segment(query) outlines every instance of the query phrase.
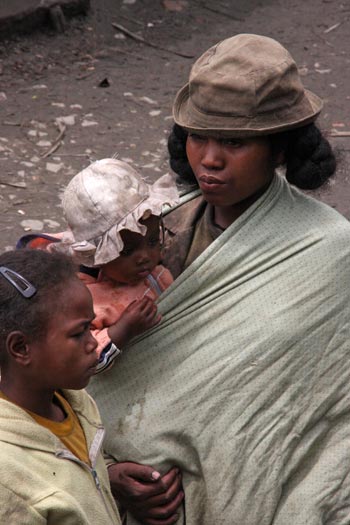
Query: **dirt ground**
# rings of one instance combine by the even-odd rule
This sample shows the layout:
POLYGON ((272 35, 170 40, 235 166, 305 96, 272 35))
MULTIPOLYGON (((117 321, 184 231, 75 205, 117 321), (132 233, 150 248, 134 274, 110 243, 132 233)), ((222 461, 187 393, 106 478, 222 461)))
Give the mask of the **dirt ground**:
POLYGON ((167 158, 166 141, 171 124, 171 107, 175 92, 186 82, 192 62, 211 45, 222 39, 237 33, 258 33, 274 37, 288 48, 298 63, 305 84, 325 100, 325 108, 319 120, 320 127, 326 131, 338 154, 339 166, 336 178, 324 189, 314 194, 350 218, 349 166, 350 162, 350 57, 349 0, 264 0, 220 0, 213 2, 206 0, 92 0, 89 16, 70 20, 66 33, 58 34, 47 28, 30 35, 0 42, 0 233, 0 250, 10 249, 20 235, 32 230, 59 231, 65 227, 60 206, 60 193, 73 175, 92 160, 114 155, 121 159, 132 161, 148 179, 152 180, 169 170, 167 158), (114 27, 112 23, 118 24, 147 41, 141 43, 114 27))

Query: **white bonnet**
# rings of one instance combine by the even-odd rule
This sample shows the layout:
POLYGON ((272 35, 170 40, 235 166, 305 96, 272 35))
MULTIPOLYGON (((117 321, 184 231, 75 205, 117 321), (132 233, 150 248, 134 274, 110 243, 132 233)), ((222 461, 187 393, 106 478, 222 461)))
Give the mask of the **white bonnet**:
POLYGON ((76 261, 90 267, 102 265, 117 258, 123 248, 123 242, 120 235, 120 231, 126 229, 144 235, 147 228, 138 221, 153 215, 160 216, 164 205, 174 206, 178 201, 178 194, 175 183, 171 175, 167 174, 160 178, 152 185, 145 182, 141 177, 130 165, 125 162, 111 158, 97 161, 81 171, 71 180, 65 190, 62 203, 65 217, 70 229, 63 236, 60 248, 71 253, 76 261))

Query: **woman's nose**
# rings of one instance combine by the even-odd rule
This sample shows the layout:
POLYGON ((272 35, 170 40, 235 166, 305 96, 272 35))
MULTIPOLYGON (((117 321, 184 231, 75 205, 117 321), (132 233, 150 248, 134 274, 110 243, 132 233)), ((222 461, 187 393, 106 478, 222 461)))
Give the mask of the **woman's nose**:
POLYGON ((217 140, 213 139, 208 139, 203 147, 202 164, 204 166, 211 169, 221 169, 223 165, 222 149, 221 145, 217 140))

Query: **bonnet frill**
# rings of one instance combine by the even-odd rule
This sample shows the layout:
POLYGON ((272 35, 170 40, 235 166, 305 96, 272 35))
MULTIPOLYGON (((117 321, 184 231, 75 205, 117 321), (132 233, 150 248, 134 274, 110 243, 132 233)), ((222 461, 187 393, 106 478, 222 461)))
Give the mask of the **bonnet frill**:
POLYGON ((146 226, 139 222, 146 219, 152 215, 161 216, 163 207, 176 205, 178 201, 178 192, 174 181, 170 174, 165 174, 152 184, 146 183, 141 177, 130 165, 125 162, 111 158, 96 161, 76 175, 67 186, 62 199, 64 214, 70 230, 61 237, 60 251, 68 252, 78 263, 90 267, 97 267, 107 263, 117 258, 123 249, 123 242, 120 233, 123 229, 146 235, 146 226))

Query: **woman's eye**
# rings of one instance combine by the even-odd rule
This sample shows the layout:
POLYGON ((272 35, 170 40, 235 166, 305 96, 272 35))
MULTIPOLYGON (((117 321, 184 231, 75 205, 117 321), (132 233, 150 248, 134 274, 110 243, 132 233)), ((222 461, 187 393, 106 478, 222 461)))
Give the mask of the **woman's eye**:
POLYGON ((207 139, 205 138, 207 137, 203 136, 193 133, 189 133, 188 137, 193 141, 199 142, 203 142, 207 139))
POLYGON ((239 139, 229 138, 225 139, 221 139, 221 144, 235 147, 239 147, 242 143, 239 139))

